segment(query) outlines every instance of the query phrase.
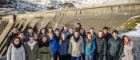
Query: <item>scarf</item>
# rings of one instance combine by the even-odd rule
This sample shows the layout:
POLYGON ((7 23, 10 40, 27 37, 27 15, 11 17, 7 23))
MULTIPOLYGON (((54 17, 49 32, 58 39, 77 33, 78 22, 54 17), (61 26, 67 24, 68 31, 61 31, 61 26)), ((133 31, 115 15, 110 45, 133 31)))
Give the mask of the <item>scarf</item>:
POLYGON ((31 43, 29 42, 27 42, 29 46, 31 49, 32 51, 34 46, 35 46, 36 42, 35 41, 31 43))

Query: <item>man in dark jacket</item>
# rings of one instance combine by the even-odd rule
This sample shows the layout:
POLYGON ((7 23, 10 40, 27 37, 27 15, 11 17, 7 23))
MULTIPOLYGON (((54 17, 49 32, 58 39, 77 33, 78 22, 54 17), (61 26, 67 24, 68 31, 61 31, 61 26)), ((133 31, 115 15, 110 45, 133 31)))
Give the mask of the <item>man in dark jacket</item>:
POLYGON ((96 53, 96 60, 106 60, 106 48, 107 50, 106 43, 107 45, 105 38, 103 36, 103 32, 101 30, 98 34, 97 38, 96 39, 96 48, 97 46, 96 53))
POLYGON ((108 56, 107 58, 109 58, 106 60, 119 60, 119 58, 120 54, 119 56, 121 49, 120 50, 121 46, 121 40, 118 36, 118 32, 119 31, 115 30, 112 32, 112 36, 108 41, 108 54, 107 52, 108 56))
POLYGON ((106 40, 107 43, 108 41, 112 36, 110 32, 109 34, 109 28, 108 27, 104 27, 103 29, 104 37, 106 40))

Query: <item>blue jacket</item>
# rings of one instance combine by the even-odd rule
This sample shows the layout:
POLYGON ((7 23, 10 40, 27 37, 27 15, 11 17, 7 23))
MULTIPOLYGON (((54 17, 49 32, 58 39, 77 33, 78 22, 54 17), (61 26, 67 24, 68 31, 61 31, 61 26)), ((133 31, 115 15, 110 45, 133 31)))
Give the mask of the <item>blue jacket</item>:
POLYGON ((88 48, 88 43, 86 39, 84 47, 85 52, 85 56, 93 56, 94 54, 95 48, 96 50, 95 39, 92 39, 91 46, 92 47, 88 48))
POLYGON ((60 41, 59 44, 59 54, 62 55, 68 55, 69 44, 69 40, 67 39, 63 40, 65 41, 60 41))
POLYGON ((54 56, 55 55, 57 54, 59 45, 56 38, 51 39, 49 40, 51 49, 54 56))

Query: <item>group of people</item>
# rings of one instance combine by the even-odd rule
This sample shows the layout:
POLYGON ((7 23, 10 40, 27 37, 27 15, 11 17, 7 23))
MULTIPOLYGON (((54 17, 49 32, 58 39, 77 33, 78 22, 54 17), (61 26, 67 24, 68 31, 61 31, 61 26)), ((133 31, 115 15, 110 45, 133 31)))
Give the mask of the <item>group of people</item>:
POLYGON ((65 24, 62 29, 57 28, 55 29, 54 29, 51 27, 39 29, 41 30, 37 32, 34 32, 33 28, 31 27, 30 26, 26 32, 23 32, 19 31, 15 26, 12 30, 12 32, 8 38, 7 43, 8 50, 7 51, 7 60, 134 60, 133 47, 133 41, 126 35, 125 34, 122 38, 118 36, 119 32, 117 30, 113 30, 110 34, 108 27, 104 27, 101 31, 95 32, 95 30, 94 28, 90 28, 89 31, 85 31, 85 30, 80 23, 75 23, 77 24, 73 27, 68 26, 70 25, 65 24))

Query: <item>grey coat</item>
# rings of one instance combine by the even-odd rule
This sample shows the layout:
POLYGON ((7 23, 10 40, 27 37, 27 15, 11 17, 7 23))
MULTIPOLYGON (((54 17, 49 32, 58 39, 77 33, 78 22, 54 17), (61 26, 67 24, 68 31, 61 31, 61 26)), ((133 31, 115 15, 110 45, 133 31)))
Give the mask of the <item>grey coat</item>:
POLYGON ((124 45, 124 47, 123 51, 122 58, 121 60, 134 60, 133 45, 133 42, 131 41, 128 45, 124 45))
POLYGON ((22 46, 18 48, 17 48, 13 46, 15 45, 11 44, 8 49, 7 54, 7 60, 25 60, 25 51, 23 45, 22 46))

